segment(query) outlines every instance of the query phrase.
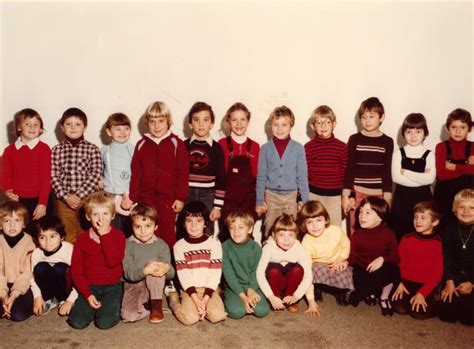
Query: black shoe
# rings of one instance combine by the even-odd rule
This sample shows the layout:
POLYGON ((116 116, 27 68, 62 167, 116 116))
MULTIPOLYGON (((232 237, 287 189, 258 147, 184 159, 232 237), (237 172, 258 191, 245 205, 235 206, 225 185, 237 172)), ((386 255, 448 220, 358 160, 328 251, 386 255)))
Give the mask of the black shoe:
POLYGON ((367 305, 372 306, 376 305, 377 303, 377 297, 376 299, 375 295, 371 295, 367 297, 366 296, 365 302, 367 305))
POLYGON ((350 291, 348 290, 343 290, 339 292, 335 294, 335 296, 337 304, 341 306, 348 306, 349 304, 348 299, 345 298, 349 298, 345 295, 350 291))
POLYGON ((359 301, 360 300, 356 299, 354 291, 349 290, 349 291, 346 292, 344 296, 344 301, 348 304, 352 305, 353 307, 357 307, 359 303, 359 301))
POLYGON ((322 291, 319 287, 315 287, 314 290, 315 301, 318 302, 322 302, 323 300, 323 296, 322 291))
POLYGON ((393 309, 392 309, 390 301, 387 299, 383 299, 385 300, 380 300, 379 303, 381 310, 382 315, 388 317, 394 316, 393 315, 393 309))

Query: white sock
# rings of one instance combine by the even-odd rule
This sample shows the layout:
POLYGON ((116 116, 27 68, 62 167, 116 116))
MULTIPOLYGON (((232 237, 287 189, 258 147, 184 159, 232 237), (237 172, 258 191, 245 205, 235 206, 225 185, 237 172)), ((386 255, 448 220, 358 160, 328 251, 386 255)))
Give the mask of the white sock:
POLYGON ((388 299, 390 293, 393 287, 393 283, 391 283, 387 285, 383 288, 380 298, 381 300, 385 300, 388 299))

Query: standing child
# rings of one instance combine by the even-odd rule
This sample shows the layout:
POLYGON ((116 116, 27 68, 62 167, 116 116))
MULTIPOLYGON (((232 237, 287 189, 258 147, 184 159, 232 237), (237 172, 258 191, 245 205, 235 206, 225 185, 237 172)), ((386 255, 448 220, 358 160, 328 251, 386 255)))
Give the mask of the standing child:
POLYGON ((74 328, 81 329, 86 327, 93 321, 98 328, 107 329, 116 325, 120 320, 120 307, 123 294, 121 280, 123 272, 122 262, 125 248, 125 238, 123 233, 110 225, 115 213, 115 202, 114 197, 104 192, 95 192, 84 201, 84 208, 86 217, 91 223, 92 227, 80 235, 74 247, 72 256, 71 269, 72 280, 78 291, 79 296, 72 309, 67 322, 74 328))
POLYGON ((207 234, 206 229, 209 223, 209 211, 204 203, 197 201, 193 201, 185 205, 182 214, 187 235, 176 243, 173 248, 178 278, 182 287, 181 294, 181 304, 177 292, 169 294, 169 304, 178 320, 185 325, 193 325, 206 317, 210 322, 215 323, 226 319, 226 314, 222 300, 219 294, 218 287, 222 272, 222 248, 219 240, 207 234))
POLYGON ((32 265, 33 277, 31 281, 31 287, 34 299, 33 312, 37 315, 45 315, 55 308, 59 306, 59 314, 64 316, 69 314, 72 307, 78 296, 77 292, 72 286, 70 275, 70 268, 73 249, 73 245, 69 242, 63 241, 66 234, 64 227, 58 218, 53 216, 47 216, 39 220, 36 226, 36 236, 39 246, 34 251, 32 255, 32 265))
POLYGON ((301 144, 291 139, 290 132, 295 123, 294 113, 286 105, 274 109, 270 115, 269 121, 273 137, 270 141, 262 145, 259 158, 256 188, 256 212, 260 215, 266 212, 265 223, 265 234, 264 238, 268 237, 269 233, 274 221, 283 213, 291 215, 295 220, 298 207, 308 200, 309 194, 308 180, 306 158, 304 148, 301 144), (298 190, 302 201, 297 204, 298 190))
POLYGON ((149 316, 149 323, 158 323, 163 321, 162 300, 163 292, 165 285, 165 279, 171 279, 174 275, 174 269, 170 263, 170 251, 168 245, 162 240, 155 236, 157 214, 155 209, 151 206, 142 204, 138 204, 131 212, 130 217, 132 222, 133 234, 126 242, 125 255, 123 262, 125 283, 124 284, 124 294, 121 313, 122 319, 126 322, 132 322, 140 320, 149 316), (144 304, 149 304, 149 311, 144 306, 144 304))
POLYGON ((2 234, 0 236, 0 317, 5 317, 14 321, 21 321, 25 320, 33 314, 33 296, 30 287, 30 283, 33 276, 31 270, 31 255, 35 247, 32 239, 30 235, 24 233, 24 229, 28 221, 28 212, 26 207, 22 203, 13 201, 7 201, 0 206, 0 218, 2 234))
POLYGON ((336 125, 336 117, 332 109, 325 105, 321 105, 314 110, 309 121, 311 129, 315 132, 315 137, 310 141, 305 144, 305 148, 308 171, 309 191, 310 189, 309 199, 321 202, 327 211, 332 225, 341 226, 342 215, 341 208, 341 198, 344 176, 347 164, 348 153, 346 144, 335 137, 333 132, 336 125))
POLYGON ((170 110, 165 103, 157 101, 150 104, 145 111, 144 116, 149 132, 137 143, 131 164, 132 174, 130 185, 130 198, 133 202, 137 202, 153 206, 157 212, 158 228, 155 234, 166 242, 171 250, 176 240, 175 221, 177 213, 181 211, 188 194, 188 168, 189 164, 187 152, 182 141, 171 132, 172 118, 170 110))
POLYGON ((375 305, 377 301, 376 294, 379 298, 382 315, 387 316, 392 316, 393 312, 389 298, 394 282, 399 279, 399 273, 398 264, 399 260, 398 251, 398 246, 395 234, 386 225, 389 214, 389 207, 387 202, 379 197, 370 196, 363 199, 358 209, 358 227, 351 238, 351 246, 348 262, 353 268, 353 275, 354 291, 349 291, 346 298, 351 305, 357 306, 360 301, 365 299, 366 303, 370 305, 375 305))
POLYGON ((112 138, 112 142, 108 145, 101 147, 101 156, 104 169, 103 180, 104 191, 115 196, 116 204, 116 214, 112 224, 116 228, 123 231, 128 238, 131 234, 131 229, 128 217, 132 203, 129 196, 129 188, 131 176, 131 163, 134 150, 134 146, 129 141, 131 130, 131 124, 129 119, 124 113, 114 113, 108 117, 105 127, 108 135, 112 138))
POLYGON ((223 272, 226 284, 225 293, 225 304, 226 310, 230 318, 239 319, 243 317, 247 314, 252 314, 260 318, 266 316, 270 310, 268 302, 259 287, 256 276, 257 266, 261 256, 262 250, 258 244, 250 238, 253 232, 254 220, 251 214, 246 211, 236 211, 230 213, 226 218, 225 222, 230 233, 230 238, 222 244, 223 254, 223 272))
MULTIPOLYGON (((255 210, 255 191, 257 170, 259 153, 259 144, 247 137, 246 133, 251 114, 245 105, 241 103, 234 103, 227 111, 225 117, 225 121, 230 130, 230 136, 220 139, 219 144, 223 151, 225 160, 226 180, 226 198, 222 209, 221 222, 225 221, 228 214, 234 211, 245 211, 252 214, 254 221, 257 217, 255 210)), ((229 238, 229 232, 226 224, 221 224, 222 229, 219 233, 219 240, 224 241, 229 238)))
POLYGON ((455 195, 453 203, 453 211, 456 219, 448 222, 444 228, 444 234, 442 238, 443 245, 444 267, 444 271, 443 280, 445 284, 441 293, 440 318, 442 321, 453 322, 459 321, 463 324, 473 326, 474 324, 474 233, 474 188, 464 189, 455 195))
POLYGON ((203 102, 196 102, 191 108, 188 114, 188 120, 189 126, 193 133, 192 137, 186 140, 185 142, 189 155, 189 186, 190 190, 187 202, 197 200, 203 202, 210 212, 210 219, 211 223, 207 227, 207 232, 212 235, 214 232, 214 222, 221 217, 221 210, 224 204, 225 190, 226 183, 225 178, 225 161, 224 154, 220 145, 211 138, 210 131, 214 127, 215 118, 214 113, 210 105, 203 102))
POLYGON ((45 216, 47 208, 50 191, 51 167, 51 151, 48 145, 42 142, 39 137, 43 132, 43 122, 41 117, 35 110, 27 108, 22 110, 15 114, 15 126, 18 138, 15 143, 8 146, 4 151, 2 159, 1 188, 11 200, 22 202, 27 207, 29 214, 29 225, 25 231, 32 233, 32 222, 45 216))
POLYGON ((446 129, 449 135, 449 140, 437 144, 435 151, 437 181, 434 192, 434 197, 439 206, 442 219, 454 219, 452 207, 454 196, 462 189, 474 187, 474 147, 467 137, 472 128, 472 119, 470 113, 463 109, 456 109, 448 115, 446 123, 446 129))
POLYGON ((391 215, 392 226, 396 234, 399 242, 404 235, 413 232, 413 209, 418 202, 432 200, 432 195, 430 186, 434 181, 436 174, 435 160, 432 152, 424 147, 423 143, 429 133, 425 117, 421 114, 417 113, 412 113, 405 118, 402 127, 401 132, 407 144, 394 153, 392 161, 392 177, 396 185, 393 200, 391 215))
POLYGON ((348 145, 349 157, 343 187, 342 204, 343 210, 346 214, 350 214, 349 221, 351 232, 353 234, 356 220, 354 210, 359 206, 362 199, 368 196, 376 196, 383 197, 390 206, 392 195, 391 161, 393 150, 393 139, 381 132, 380 127, 385 117, 383 104, 375 97, 371 97, 361 103, 358 114, 363 130, 349 137, 348 145), (354 192, 355 197, 351 197, 354 192))
POLYGON ((61 129, 65 136, 64 140, 53 148, 52 153, 52 162, 51 185, 57 199, 56 202, 57 213, 66 230, 66 235, 65 240, 74 244, 82 230, 79 215, 80 209, 85 198, 95 190, 101 178, 102 172, 102 163, 99 148, 95 145, 85 140, 84 135, 87 125, 87 116, 83 111, 77 108, 69 108, 63 114, 60 121, 61 129))
POLYGON ((441 281, 443 270, 443 260, 441 239, 434 231, 435 227, 439 225, 439 216, 434 201, 421 201, 414 208, 414 216, 413 223, 415 228, 415 232, 404 236, 401 241, 399 247, 401 280, 397 288, 392 297, 392 304, 394 311, 400 314, 409 314, 413 317, 419 319, 426 319, 432 317, 436 314, 436 308, 435 289, 441 281))
MULTIPOLYGON (((257 269, 257 277, 258 283, 263 293, 268 298, 274 310, 282 310, 286 307, 288 311, 294 313, 299 311, 298 301, 304 296, 311 284, 312 275, 311 270, 311 263, 306 252, 297 239, 298 231, 296 223, 292 217, 287 214, 283 214, 275 220, 272 230, 272 235, 268 240, 262 250, 262 254, 257 269)), ((314 303, 312 308, 306 310, 311 316, 319 315, 319 307, 314 303)), ((309 295, 308 301, 311 306, 311 295, 309 295)))
POLYGON ((309 299, 314 298, 309 303, 310 308, 317 306, 315 301, 322 301, 322 289, 328 290, 335 294, 337 303, 344 306, 349 305, 345 300, 345 295, 348 290, 353 289, 352 268, 348 266, 347 260, 350 250, 350 242, 346 234, 339 226, 331 225, 330 217, 324 206, 318 201, 307 201, 298 214, 298 222, 300 227, 300 231, 305 234, 302 241, 302 245, 306 251, 312 263, 313 281, 315 288, 311 285, 306 295, 309 299))

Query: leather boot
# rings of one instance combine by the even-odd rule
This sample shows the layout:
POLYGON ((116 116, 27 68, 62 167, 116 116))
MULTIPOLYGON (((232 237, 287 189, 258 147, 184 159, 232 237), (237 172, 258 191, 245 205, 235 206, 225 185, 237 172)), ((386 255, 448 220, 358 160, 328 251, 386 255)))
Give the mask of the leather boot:
POLYGON ((162 308, 162 301, 163 300, 159 299, 153 300, 154 299, 150 300, 150 311, 149 322, 152 323, 158 323, 162 322, 164 318, 162 308))

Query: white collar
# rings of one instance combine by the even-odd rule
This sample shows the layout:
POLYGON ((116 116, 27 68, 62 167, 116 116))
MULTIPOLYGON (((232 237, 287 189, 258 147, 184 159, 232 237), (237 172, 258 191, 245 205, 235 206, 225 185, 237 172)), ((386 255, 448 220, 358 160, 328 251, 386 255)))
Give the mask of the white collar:
POLYGON ((240 136, 236 135, 232 132, 231 133, 231 138, 238 144, 242 144, 246 142, 247 140, 247 136, 245 135, 240 136))
POLYGON ((34 139, 27 143, 23 143, 21 140, 21 136, 20 138, 19 136, 15 142, 15 147, 17 150, 21 148, 21 147, 25 145, 32 149, 38 144, 40 140, 39 137, 34 138, 34 139))
POLYGON ((151 133, 145 133, 145 137, 146 136, 152 140, 157 144, 159 145, 161 141, 167 137, 171 134, 171 130, 168 130, 164 135, 158 138, 153 136, 151 133))
POLYGON ((191 136, 190 143, 192 143, 194 141, 203 141, 207 142, 212 148, 213 142, 213 140, 211 135, 209 135, 209 137, 204 140, 198 140, 197 138, 194 134, 191 136))

